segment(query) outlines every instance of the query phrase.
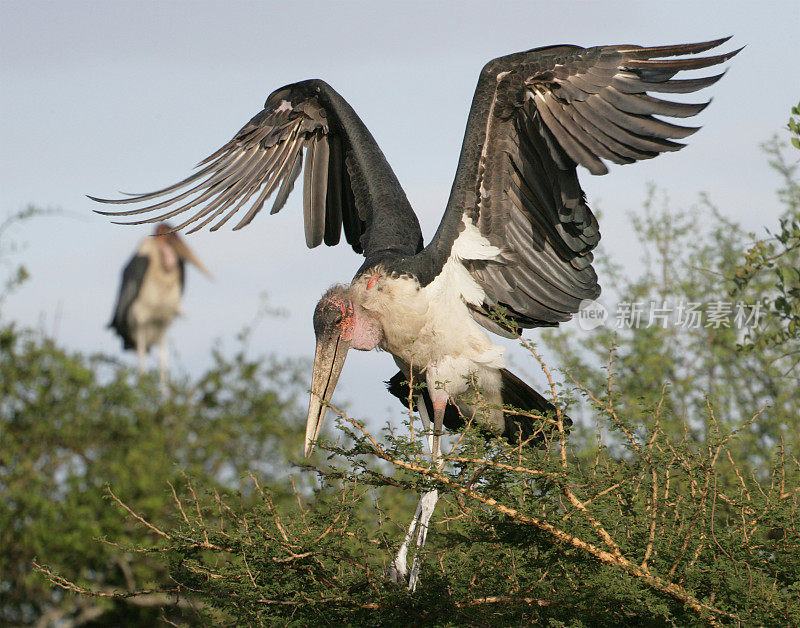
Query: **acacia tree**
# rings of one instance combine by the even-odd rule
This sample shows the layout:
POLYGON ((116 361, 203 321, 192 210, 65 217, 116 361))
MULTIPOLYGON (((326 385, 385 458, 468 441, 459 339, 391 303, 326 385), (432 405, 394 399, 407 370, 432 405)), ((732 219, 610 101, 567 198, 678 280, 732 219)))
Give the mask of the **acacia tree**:
POLYGON ((800 226, 800 183, 797 177, 798 124, 793 120, 788 124, 794 143, 788 154, 775 138, 764 146, 771 165, 782 181, 777 198, 781 208, 779 233, 757 240, 726 217, 703 194, 693 210, 672 211, 665 195, 651 188, 642 216, 631 217, 645 250, 641 274, 622 273, 605 255, 599 257, 610 302, 618 301, 605 328, 582 334, 547 332, 544 339, 566 370, 594 389, 602 385, 606 374, 597 367, 605 362, 612 346, 617 354, 617 384, 622 396, 618 403, 631 418, 642 418, 662 395, 660 383, 669 384, 664 400, 696 439, 704 440, 707 423, 702 419, 710 403, 727 429, 741 427, 755 409, 763 409, 757 422, 745 429, 736 442, 747 468, 756 471, 767 465, 777 445, 783 443, 796 452, 800 443, 797 425, 800 412, 800 392, 796 375, 800 334, 800 226), (631 304, 641 305, 639 321, 631 321, 631 304), (688 311, 691 305, 697 306, 693 325, 688 311), (619 316, 627 306, 626 317, 619 316))
MULTIPOLYGON (((746 471, 735 445, 738 434, 726 430, 711 405, 706 409, 706 439, 700 444, 688 432, 671 429, 681 421, 661 398, 642 419, 629 420, 618 406, 613 361, 606 389, 596 393, 579 385, 572 393, 584 396, 603 425, 593 449, 576 453, 571 446, 562 411, 544 419, 552 431, 550 448, 513 447, 468 427, 443 456, 445 467, 433 466, 411 431, 397 430, 376 438, 361 424, 333 407, 352 443, 346 447, 323 444, 321 449, 341 456, 346 463, 316 467, 327 488, 312 499, 280 505, 275 494, 252 479, 261 501, 252 509, 224 500, 206 500, 207 511, 194 493, 176 498, 177 524, 156 525, 137 512, 132 515, 153 535, 152 554, 169 557, 172 594, 194 592, 222 623, 249 625, 507 625, 511 624, 594 625, 693 625, 706 622, 746 625, 794 625, 800 622, 798 499, 798 462, 781 449, 760 480, 746 471), (406 523, 383 507, 394 491, 414 493, 438 488, 441 502, 423 557, 423 578, 414 595, 386 578, 406 523), (604 446, 609 435, 617 440, 615 448, 604 446)), ((44 573, 55 584, 90 596, 94 593, 48 570, 44 573)), ((551 393, 559 407, 563 395, 552 380, 551 393)), ((413 415, 408 419, 418 435, 420 426, 413 415)), ((759 419, 758 412, 741 429, 759 419)))
MULTIPOLYGON (((736 271, 732 294, 751 292, 757 286, 763 295, 762 300, 768 317, 766 330, 762 333, 749 335, 743 345, 745 350, 776 348, 775 361, 780 363, 786 372, 795 372, 800 361, 800 284, 800 180, 798 176, 798 153, 794 151, 787 156, 777 140, 773 140, 765 145, 772 167, 781 176, 782 185, 778 193, 784 209, 777 232, 772 237, 759 240, 748 250, 745 261, 736 271)), ((794 149, 800 150, 800 116, 800 104, 794 107, 787 126, 794 149)))

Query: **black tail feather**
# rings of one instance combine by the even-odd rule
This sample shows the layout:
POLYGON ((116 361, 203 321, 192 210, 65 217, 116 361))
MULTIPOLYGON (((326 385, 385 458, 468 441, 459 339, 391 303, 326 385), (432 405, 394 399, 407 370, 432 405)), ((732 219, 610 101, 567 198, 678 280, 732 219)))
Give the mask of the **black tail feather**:
MULTIPOLYGON (((528 414, 541 414, 547 417, 555 417, 556 409, 554 405, 508 370, 501 369, 502 385, 501 392, 504 406, 511 406, 528 414)), ((506 412, 503 436, 513 444, 530 439, 532 445, 539 445, 546 441, 545 436, 554 430, 539 420, 524 415, 506 412)), ((386 383, 389 392, 400 400, 407 409, 410 390, 406 375, 400 370, 386 383)), ((448 404, 444 415, 443 424, 447 429, 456 430, 464 428, 465 420, 454 405, 448 404)), ((429 417, 433 417, 433 405, 423 380, 420 388, 412 397, 412 411, 418 411, 416 400, 420 395, 426 406, 429 417)), ((567 417, 563 417, 565 427, 571 426, 572 421, 567 417)), ((493 437, 496 433, 489 432, 493 437)))
MULTIPOLYGON (((554 405, 512 373, 506 369, 501 369, 502 385, 501 392, 504 405, 518 409, 530 414, 541 414, 546 417, 554 418, 556 414, 556 409, 554 405)), ((532 439, 532 444, 538 444, 545 441, 545 435, 550 434, 554 429, 531 417, 519 414, 507 413, 505 417, 505 430, 503 435, 512 443, 532 439)), ((565 427, 572 426, 572 420, 565 416, 562 421, 565 427)))
MULTIPOLYGON (((401 401, 406 408, 408 408, 410 387, 407 377, 402 371, 398 371, 389 381, 385 382, 390 393, 401 401)), ((457 430, 463 428, 465 421, 455 406, 449 403, 446 407, 443 422, 444 427, 450 430, 457 430)), ((412 411, 418 412, 416 398, 421 395, 426 406, 428 415, 432 420, 434 413, 432 401, 423 380, 421 388, 415 392, 412 398, 412 411)), ((415 388, 417 384, 415 381, 415 388)))

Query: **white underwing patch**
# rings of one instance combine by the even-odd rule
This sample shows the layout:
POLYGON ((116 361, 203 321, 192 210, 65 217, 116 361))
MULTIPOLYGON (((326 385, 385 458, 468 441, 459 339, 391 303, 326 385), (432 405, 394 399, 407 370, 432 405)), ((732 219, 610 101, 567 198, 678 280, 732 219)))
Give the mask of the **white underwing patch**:
POLYGON ((480 233, 478 229, 465 215, 462 219, 464 228, 453 243, 450 256, 444 265, 441 272, 431 284, 425 288, 438 296, 447 293, 452 295, 455 291, 466 303, 477 306, 483 303, 485 296, 484 291, 463 264, 463 260, 490 260, 497 259, 501 252, 499 248, 494 246, 480 233))

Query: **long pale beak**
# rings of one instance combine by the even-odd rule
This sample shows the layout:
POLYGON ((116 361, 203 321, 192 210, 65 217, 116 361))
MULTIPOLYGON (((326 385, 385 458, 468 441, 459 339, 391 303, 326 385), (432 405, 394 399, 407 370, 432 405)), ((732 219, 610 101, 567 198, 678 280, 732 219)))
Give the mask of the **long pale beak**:
POLYGON ((202 272, 211 279, 214 279, 212 274, 199 259, 191 249, 180 239, 176 239, 173 245, 179 257, 193 264, 202 272))
POLYGON ((327 405, 331 398, 344 364, 347 353, 350 347, 350 342, 342 339, 338 330, 330 334, 326 334, 318 338, 314 360, 304 450, 305 456, 310 456, 313 450, 314 444, 320 432, 327 405))

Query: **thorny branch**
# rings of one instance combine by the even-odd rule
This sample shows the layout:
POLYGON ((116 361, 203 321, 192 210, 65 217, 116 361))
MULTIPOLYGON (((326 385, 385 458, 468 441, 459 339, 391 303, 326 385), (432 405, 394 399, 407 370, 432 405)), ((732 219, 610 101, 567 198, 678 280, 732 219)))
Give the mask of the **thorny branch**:
POLYGON ((706 612, 734 619, 736 616, 702 602, 679 585, 664 579, 637 565, 622 555, 617 545, 597 521, 597 530, 613 550, 608 552, 543 520, 520 513, 517 509, 505 505, 492 498, 486 497, 476 491, 455 483, 450 477, 427 467, 420 466, 392 456, 387 453, 364 427, 341 412, 341 417, 360 431, 371 443, 376 456, 397 466, 430 478, 455 491, 493 508, 519 522, 531 525, 551 535, 557 540, 587 552, 602 561, 619 567, 628 573, 640 579, 654 588, 680 600, 697 612, 706 612))

